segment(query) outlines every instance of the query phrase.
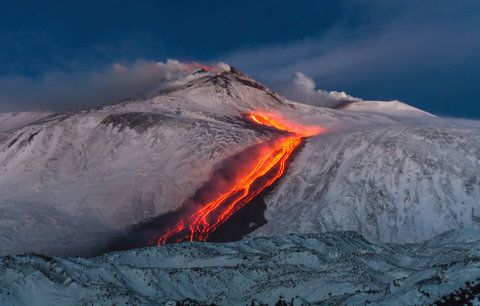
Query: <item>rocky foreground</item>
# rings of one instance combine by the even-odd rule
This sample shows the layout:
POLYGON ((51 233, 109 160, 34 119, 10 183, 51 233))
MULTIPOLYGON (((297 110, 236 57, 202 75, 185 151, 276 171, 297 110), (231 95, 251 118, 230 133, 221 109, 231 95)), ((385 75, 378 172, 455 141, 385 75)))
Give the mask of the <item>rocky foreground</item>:
POLYGON ((123 305, 206 304, 229 305, 274 304, 281 301, 295 305, 322 304, 403 304, 408 305, 468 301, 479 304, 480 284, 480 230, 449 231, 421 244, 372 244, 354 232, 334 232, 319 234, 296 235, 268 238, 252 238, 232 243, 185 243, 155 248, 146 248, 108 254, 94 258, 68 258, 31 255, 7 256, 0 258, 0 305, 123 305))

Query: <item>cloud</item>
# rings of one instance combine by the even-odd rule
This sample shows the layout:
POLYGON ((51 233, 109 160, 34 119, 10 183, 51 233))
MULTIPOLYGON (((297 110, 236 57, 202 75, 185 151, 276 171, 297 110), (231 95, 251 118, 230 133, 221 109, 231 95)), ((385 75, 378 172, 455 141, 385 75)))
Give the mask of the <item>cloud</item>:
POLYGON ((323 107, 334 108, 343 104, 349 101, 357 101, 358 99, 350 96, 343 92, 317 90, 316 87, 315 81, 301 72, 296 72, 290 82, 282 86, 277 86, 278 91, 290 99, 312 105, 323 107))
POLYGON ((165 62, 138 60, 129 64, 116 63, 96 71, 62 72, 49 72, 37 78, 30 78, 22 76, 5 76, 0 78, 0 111, 41 110, 62 110, 95 105, 126 98, 152 95, 161 90, 175 85, 195 64, 182 63, 175 60, 169 60, 165 62))
POLYGON ((289 79, 294 72, 301 71, 314 78, 324 86, 364 82, 402 74, 409 75, 430 69, 447 69, 479 58, 480 40, 480 19, 478 14, 479 2, 467 1, 460 3, 456 1, 388 1, 388 5, 380 1, 366 1, 365 4, 351 5, 351 13, 349 19, 355 19, 351 16, 361 16, 362 20, 354 24, 341 20, 321 37, 312 37, 297 41, 240 50, 224 55, 223 60, 273 85, 289 79))

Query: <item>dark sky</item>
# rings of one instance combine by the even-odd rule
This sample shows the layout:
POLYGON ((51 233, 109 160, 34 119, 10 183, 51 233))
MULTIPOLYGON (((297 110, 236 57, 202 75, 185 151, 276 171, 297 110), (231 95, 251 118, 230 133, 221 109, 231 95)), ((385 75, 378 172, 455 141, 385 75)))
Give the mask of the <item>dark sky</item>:
POLYGON ((291 79, 294 72, 301 71, 314 78, 319 89, 344 91, 360 98, 384 100, 398 99, 436 114, 480 119, 480 1, 199 1, 188 1, 13 1, 3 3, 0 13, 0 111, 54 108, 68 108, 84 99, 92 100, 83 104, 100 103, 102 99, 115 99, 117 95, 95 94, 103 89, 99 84, 119 81, 111 67, 117 62, 134 71, 131 78, 140 78, 146 63, 163 62, 169 59, 209 62, 222 60, 275 87, 291 79), (139 61, 143 66, 137 70, 139 61))

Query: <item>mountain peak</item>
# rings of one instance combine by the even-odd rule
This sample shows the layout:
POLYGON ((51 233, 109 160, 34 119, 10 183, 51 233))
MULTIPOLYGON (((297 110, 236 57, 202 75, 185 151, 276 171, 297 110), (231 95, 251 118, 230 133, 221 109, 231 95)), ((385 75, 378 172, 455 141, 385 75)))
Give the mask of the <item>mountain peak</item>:
POLYGON ((288 104, 285 98, 247 75, 236 68, 224 63, 220 63, 214 66, 197 65, 196 69, 192 71, 174 85, 167 89, 160 92, 158 96, 151 99, 157 106, 166 103, 171 107, 173 100, 176 107, 193 110, 210 111, 222 109, 228 113, 232 111, 236 113, 260 109, 266 109, 274 107, 284 106, 288 104))

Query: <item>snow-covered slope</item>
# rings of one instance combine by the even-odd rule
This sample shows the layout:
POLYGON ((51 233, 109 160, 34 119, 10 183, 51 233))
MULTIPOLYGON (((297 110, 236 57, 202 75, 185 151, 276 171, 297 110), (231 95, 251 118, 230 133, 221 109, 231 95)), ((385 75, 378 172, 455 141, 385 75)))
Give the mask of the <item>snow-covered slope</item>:
POLYGON ((187 243, 156 248, 148 248, 114 253, 91 259, 50 257, 29 255, 0 257, 0 305, 174 305, 176 301, 190 299, 190 304, 249 305, 254 301, 273 305, 281 299, 299 305, 315 304, 340 305, 362 305, 370 303, 384 305, 425 305, 458 297, 471 301, 477 298, 480 285, 480 232, 463 230, 447 233, 421 244, 399 245, 373 245, 354 232, 341 232, 248 239, 233 243, 187 243))
POLYGON ((419 109, 397 100, 391 101, 369 101, 359 100, 348 103, 346 103, 340 107, 340 109, 350 111, 384 114, 390 116, 413 116, 417 117, 428 116, 434 116, 429 113, 419 109))
POLYGON ((0 132, 20 127, 46 117, 52 114, 51 112, 14 112, 12 113, 0 113, 0 132))
POLYGON ((310 138, 299 154, 280 185, 267 199, 267 224, 257 230, 256 235, 276 235, 280 233, 303 232, 319 232, 335 230, 354 230, 375 241, 401 242, 418 241, 429 238, 446 230, 463 227, 480 227, 480 128, 432 126, 383 127, 310 138))

